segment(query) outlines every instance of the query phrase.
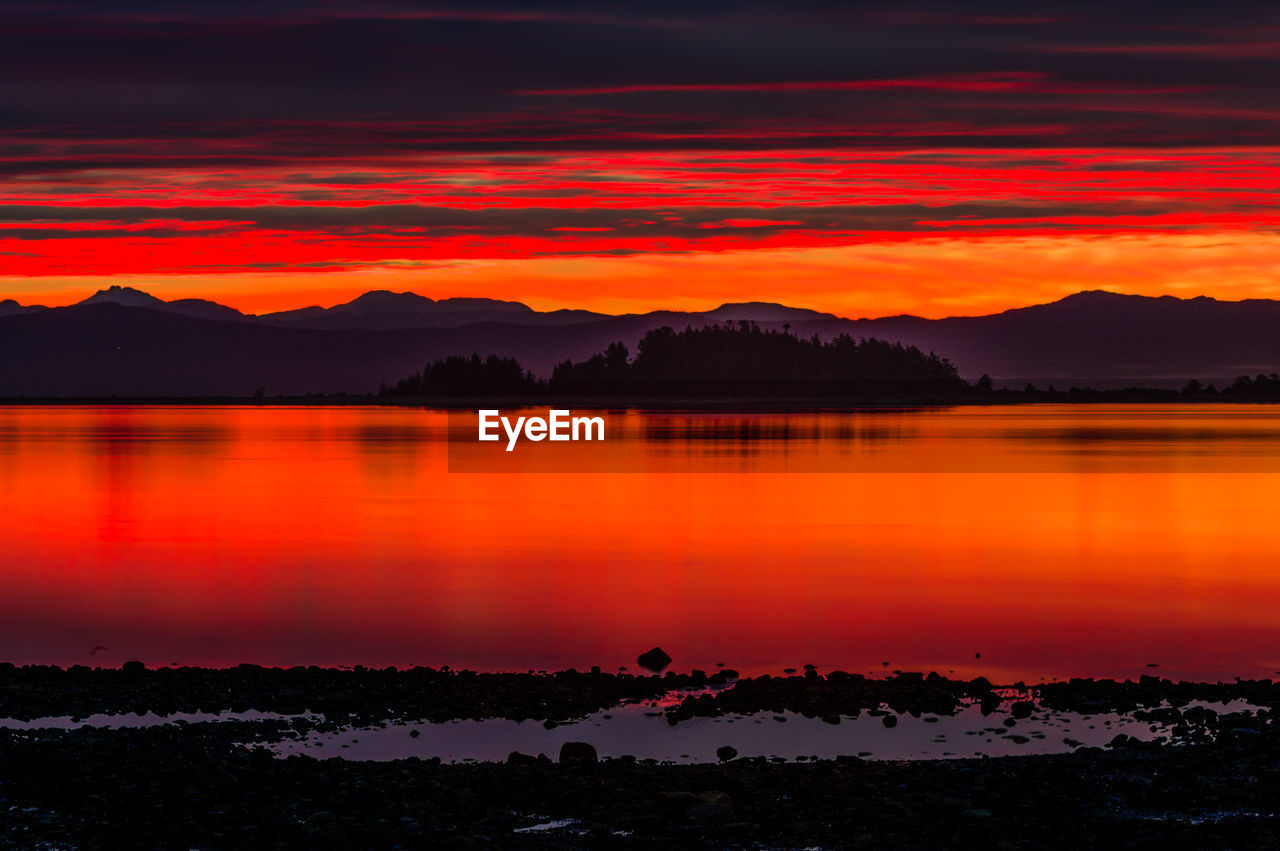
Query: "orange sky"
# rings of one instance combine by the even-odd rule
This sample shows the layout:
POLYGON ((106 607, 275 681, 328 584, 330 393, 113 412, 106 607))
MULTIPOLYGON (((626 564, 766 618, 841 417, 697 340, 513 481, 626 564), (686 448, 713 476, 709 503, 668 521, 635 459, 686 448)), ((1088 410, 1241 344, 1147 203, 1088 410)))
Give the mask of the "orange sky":
POLYGON ((143 287, 163 297, 200 296, 254 312, 347 301, 370 288, 519 299, 537 307, 578 307, 609 311, 712 306, 727 300, 778 300, 848 315, 976 313, 1044 301, 1086 288, 1231 298, 1280 296, 1276 243, 1280 228, 1280 70, 1275 11, 1270 4, 1178 4, 1070 5, 1051 14, 1010 14, 1010 4, 980 0, 952 10, 935 4, 675 3, 524 3, 414 4, 304 0, 167 4, 148 0, 111 7, 52 0, 0 5, 0 70, 24 85, 0 89, 0 297, 54 305, 72 303, 111 283, 143 287))
POLYGON ((523 301, 537 309, 577 307, 613 313, 638 312, 660 308, 700 310, 729 301, 766 300, 819 309, 850 317, 911 313, 931 317, 981 314, 1056 299, 1083 289, 1104 289, 1123 293, 1191 297, 1208 293, 1225 300, 1280 297, 1280 237, 1262 233, 1228 233, 1031 237, 1009 236, 865 243, 860 245, 604 257, 465 259, 427 269, 382 267, 324 272, 0 277, 0 291, 24 303, 69 304, 112 282, 136 286, 167 300, 189 297, 212 298, 252 314, 313 304, 330 306, 372 289, 411 291, 437 298, 478 295, 523 301))
POLYGON ((1271 149, 991 151, 836 151, 589 153, 529 157, 434 155, 344 166, 144 169, 50 174, 0 186, 0 295, 25 303, 70 304, 109 284, 136 285, 162 298, 209 297, 250 313, 340 303, 372 288, 415 292, 432 297, 477 296, 519 300, 539 309, 574 307, 610 312, 710 308, 727 301, 775 301, 856 317, 908 312, 930 317, 984 313, 1052 300, 1083 289, 1223 298, 1280 297, 1280 213, 1272 199, 1280 178, 1280 153, 1271 149))

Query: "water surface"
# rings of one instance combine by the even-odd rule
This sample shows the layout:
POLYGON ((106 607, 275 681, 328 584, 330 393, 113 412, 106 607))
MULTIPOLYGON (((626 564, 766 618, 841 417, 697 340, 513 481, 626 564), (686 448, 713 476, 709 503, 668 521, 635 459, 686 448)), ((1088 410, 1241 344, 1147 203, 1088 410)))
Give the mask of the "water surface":
MULTIPOLYGON (((610 413, 606 444, 557 446, 554 463, 483 458, 488 473, 465 472, 473 445, 448 447, 449 416, 439 411, 346 407, 10 407, 0 409, 0 660, 115 665, 133 657, 151 664, 418 664, 510 670, 632 665, 637 653, 660 643, 683 669, 726 663, 746 673, 810 664, 853 671, 933 670, 1016 679, 1092 675, 1225 679, 1280 671, 1280 411, 1271 406, 1042 406, 810 414, 610 413)), ((453 418, 454 438, 466 439, 468 413, 453 418)))

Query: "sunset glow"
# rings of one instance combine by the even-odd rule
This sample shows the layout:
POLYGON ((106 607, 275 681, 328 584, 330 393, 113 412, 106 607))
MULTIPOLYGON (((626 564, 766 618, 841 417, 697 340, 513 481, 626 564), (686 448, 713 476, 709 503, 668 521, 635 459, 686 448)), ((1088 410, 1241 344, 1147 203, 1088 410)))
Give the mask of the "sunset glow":
POLYGON ((610 312, 712 307, 724 301, 781 301, 855 317, 910 312, 929 317, 987 312, 1059 298, 1082 288, 1232 299, 1278 296, 1280 141, 1276 137, 1274 23, 1262 9, 1237 9, 1206 29, 1190 10, 1100 26, 1094 9, 1044 16, 757 9, 733 23, 680 6, 584 11, 571 4, 529 10, 497 3, 463 11, 433 4, 388 3, 357 13, 300 2, 266 14, 234 3, 219 13, 139 3, 96 15, 73 3, 58 17, 21 7, 0 16, 13 41, 0 63, 34 81, 24 95, 0 97, 0 290, 0 296, 61 306, 109 284, 137 285, 164 298, 207 297, 251 313, 344 302, 369 289, 518 299, 538 308, 578 307, 610 312))
POLYGON ((4 292, 24 302, 65 305, 108 283, 137 284, 166 298, 206 296, 253 313, 344 301, 368 289, 408 290, 435 297, 482 294, 548 308, 571 306, 614 312, 707 307, 735 300, 778 300, 852 316, 905 312, 938 316, 999 310, 1095 287, 1136 294, 1212 295, 1227 299, 1276 296, 1280 215, 1266 189, 1280 184, 1280 157, 1262 152, 1147 154, 975 152, 871 155, 824 152, 553 157, 530 164, 438 157, 396 167, 304 173, 269 170, 104 173, 92 186, 70 187, 52 178, 0 195, 5 210, 22 209, 25 221, 0 228, 4 292))

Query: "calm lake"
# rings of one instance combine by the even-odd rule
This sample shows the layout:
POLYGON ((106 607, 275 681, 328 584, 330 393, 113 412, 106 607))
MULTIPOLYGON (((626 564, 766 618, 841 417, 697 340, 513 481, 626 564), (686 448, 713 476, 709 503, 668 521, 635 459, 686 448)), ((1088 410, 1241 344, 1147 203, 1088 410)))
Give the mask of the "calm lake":
POLYGON ((603 444, 524 444, 505 457, 500 446, 475 443, 475 413, 356 407, 255 407, 41 406, 0 408, 0 660, 68 664, 305 664, 426 665, 511 670, 633 666, 637 653, 661 644, 681 670, 724 663, 748 674, 812 664, 863 672, 902 669, 1033 680, 1074 675, 1227 679, 1280 671, 1280 408, 1254 405, 1029 406, 808 414, 603 412, 609 431, 603 444))

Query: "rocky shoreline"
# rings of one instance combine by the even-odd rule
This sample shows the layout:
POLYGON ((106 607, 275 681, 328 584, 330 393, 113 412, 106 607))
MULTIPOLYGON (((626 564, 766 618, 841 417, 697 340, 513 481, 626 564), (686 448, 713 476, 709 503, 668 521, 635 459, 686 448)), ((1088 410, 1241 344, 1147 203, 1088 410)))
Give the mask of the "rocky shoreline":
POLYGON ((1277 840, 1276 800, 1280 793, 1280 746, 1271 725, 1254 736, 1230 735, 1196 746, 1084 749, 1068 755, 971 760, 874 763, 853 758, 792 764, 736 759, 720 765, 672 766, 623 760, 555 762, 547 758, 514 757, 507 763, 448 764, 414 759, 378 763, 276 757, 238 744, 243 732, 228 724, 198 724, 111 731, 91 728, 62 732, 0 733, 0 844, 8 847, 361 848, 406 847, 651 847, 654 843, 721 848, 874 847, 917 848, 1184 848, 1274 847, 1277 840))
POLYGON ((647 676, 619 673, 491 674, 434 669, 149 669, 136 663, 119 670, 0 665, 0 716, 11 719, 135 712, 225 711, 310 712, 313 719, 174 723, 151 727, 0 730, 0 847, 96 848, 387 847, 649 847, 656 843, 721 848, 964 847, 1228 848, 1280 846, 1280 725, 1275 724, 1280 685, 1266 680, 1182 684, 1147 676, 1135 682, 1080 680, 1031 686, 906 673, 876 679, 810 668, 793 676, 740 678, 728 670, 647 676), (623 702, 653 699, 679 689, 695 690, 664 708, 669 724, 733 713, 790 711, 838 723, 841 717, 949 714, 974 704, 1014 721, 1034 708, 1093 713, 1121 711, 1171 730, 1149 744, 1120 734, 1108 746, 1055 755, 878 763, 853 757, 785 763, 723 751, 721 764, 675 765, 631 758, 600 759, 585 745, 549 755, 514 754, 504 763, 449 763, 417 758, 372 762, 275 756, 262 745, 301 735, 302 731, 398 719, 501 718, 564 721, 623 702), (1253 712, 1219 712, 1207 706, 1247 700, 1253 712))
POLYGON ((683 690, 702 690, 666 710, 671 721, 736 713, 793 711, 811 717, 856 713, 885 707, 899 714, 953 714, 965 701, 980 701, 988 712, 1002 705, 1031 701, 1052 709, 1085 713, 1128 712, 1199 701, 1222 703, 1238 700, 1269 709, 1280 708, 1280 682, 1267 679, 1211 683, 1177 682, 1152 676, 1123 681, 1089 678, 1033 684, 994 684, 986 678, 952 679, 938 674, 896 671, 881 678, 805 666, 803 673, 741 677, 733 668, 665 674, 567 670, 558 672, 492 673, 424 667, 398 668, 265 667, 246 663, 232 668, 150 667, 131 661, 119 669, 0 663, 0 717, 21 720, 55 716, 83 717, 95 714, 256 711, 290 714, 310 713, 353 724, 384 720, 436 721, 495 718, 565 721, 622 703, 654 699, 683 690))

